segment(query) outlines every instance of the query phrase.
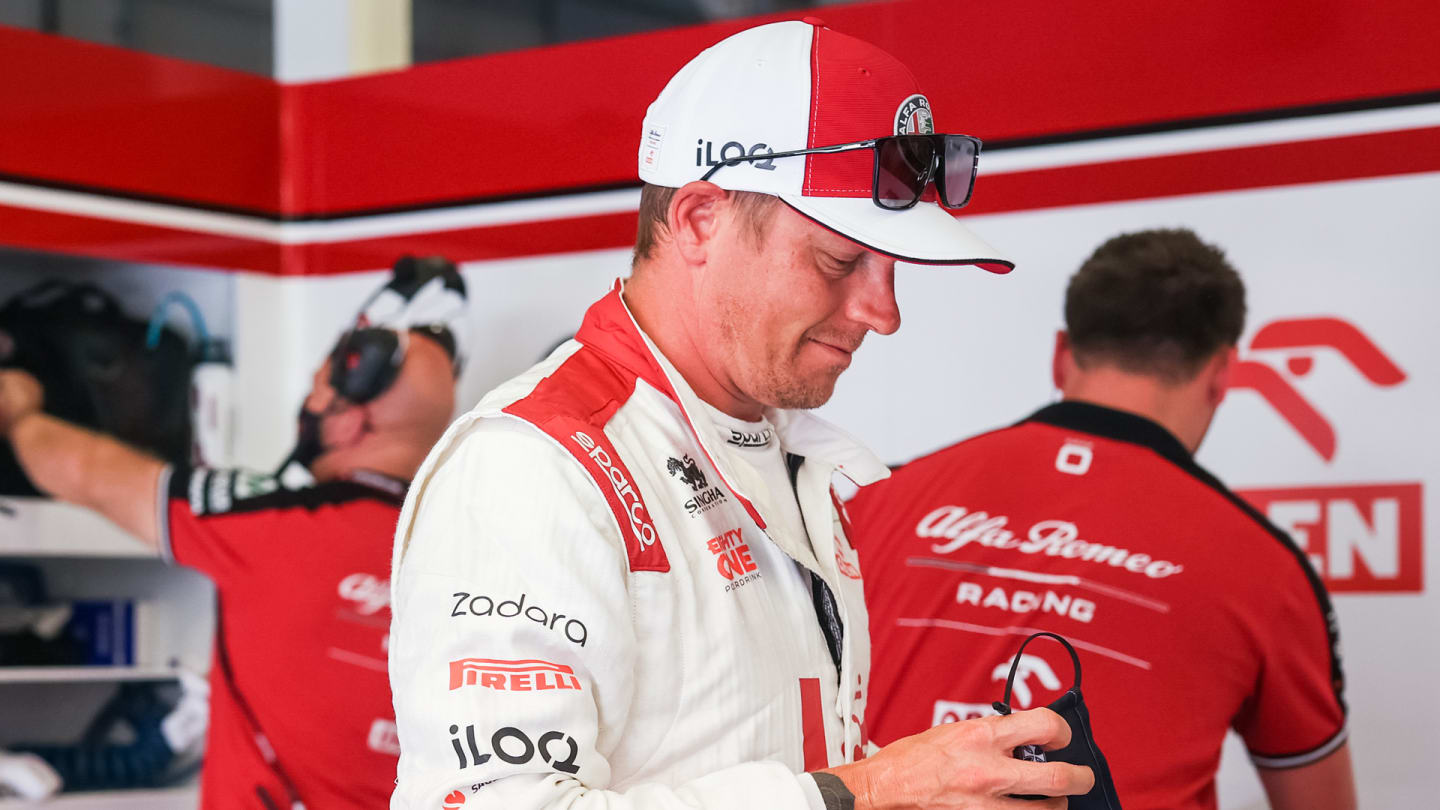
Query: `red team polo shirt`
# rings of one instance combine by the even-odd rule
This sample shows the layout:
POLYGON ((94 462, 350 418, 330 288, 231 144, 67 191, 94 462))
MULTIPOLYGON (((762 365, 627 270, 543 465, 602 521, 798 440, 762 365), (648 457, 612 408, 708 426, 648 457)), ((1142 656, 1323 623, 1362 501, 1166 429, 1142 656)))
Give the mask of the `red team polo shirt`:
MULTIPOLYGON (((992 713, 990 703, 1001 698, 1010 662, 1024 636, 1040 629, 1060 633, 1078 648, 1084 673, 1083 692, 1125 808, 1215 808, 1214 778, 1227 728, 1236 729, 1260 767, 1295 767, 1318 761, 1344 743, 1346 726, 1335 619, 1325 589, 1290 539, 1203 469, 1168 431, 1141 417, 1084 403, 1064 402, 1045 408, 1018 425, 970 439, 903 466, 891 478, 861 491, 848 507, 864 574, 873 638, 870 732, 880 745, 937 724, 992 713)), ((1045 706, 1070 687, 1074 674, 1062 646, 1040 638, 1026 648, 1013 700, 1018 709, 1045 706)))
POLYGON ((386 647, 390 617, 388 583, 391 541, 406 485, 372 472, 301 489, 285 489, 271 474, 200 468, 169 470, 168 499, 162 509, 162 549, 177 563, 200 570, 213 580, 218 592, 216 649, 210 672, 211 711, 202 781, 202 803, 205 808, 290 808, 291 797, 285 778, 309 809, 388 807, 399 752, 387 674, 386 647), (257 725, 273 748, 279 769, 266 763, 254 738, 257 725))

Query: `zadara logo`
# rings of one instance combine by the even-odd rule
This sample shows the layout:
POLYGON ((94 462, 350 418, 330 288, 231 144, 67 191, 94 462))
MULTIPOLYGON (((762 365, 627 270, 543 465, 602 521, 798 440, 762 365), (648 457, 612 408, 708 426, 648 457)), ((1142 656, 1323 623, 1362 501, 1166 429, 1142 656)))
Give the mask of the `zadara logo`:
MULTIPOLYGON (((1294 539, 1332 592, 1422 591, 1422 484, 1357 484, 1341 486, 1253 489, 1237 492, 1294 539)), ((1233 372, 1230 387, 1255 391, 1327 463, 1334 461, 1338 445, 1336 428, 1293 384, 1312 372, 1317 352, 1337 352, 1362 379, 1378 388, 1392 388, 1406 381, 1407 375, 1361 328, 1333 316, 1276 320, 1259 328, 1233 372), (1278 355, 1284 360, 1278 367, 1258 359, 1278 355)))
POLYGON ((653 546, 657 538, 657 533, 650 521, 647 509, 626 471, 617 459, 612 459, 611 454, 586 433, 577 430, 571 437, 584 451, 586 455, 600 470, 610 482, 618 499, 627 513, 633 532, 642 548, 653 546))
POLYGON ((1230 388, 1254 390, 1327 462, 1333 460, 1337 445, 1336 432, 1328 420, 1296 389, 1291 380, 1305 377, 1314 366, 1314 356, 1317 351, 1328 349, 1337 352, 1371 384, 1381 387, 1392 387, 1406 381, 1406 374, 1360 329, 1338 318, 1320 317, 1281 320, 1268 323, 1256 332, 1249 345, 1246 358, 1238 363, 1232 373, 1230 388), (1250 358, 1255 352, 1282 351, 1286 353, 1285 375, 1267 363, 1250 358))

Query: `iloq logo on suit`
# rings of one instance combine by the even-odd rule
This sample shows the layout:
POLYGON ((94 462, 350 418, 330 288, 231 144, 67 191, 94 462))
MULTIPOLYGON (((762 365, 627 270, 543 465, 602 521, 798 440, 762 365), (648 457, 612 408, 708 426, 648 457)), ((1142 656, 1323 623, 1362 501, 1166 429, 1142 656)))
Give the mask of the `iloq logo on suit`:
POLYGON ((535 737, 518 728, 511 726, 502 727, 489 736, 489 751, 484 751, 475 724, 466 725, 463 730, 457 723, 449 726, 450 741, 461 770, 482 765, 495 758, 512 765, 524 765, 538 757, 557 771, 575 775, 579 770, 578 759, 579 747, 574 737, 559 731, 547 731, 535 737))

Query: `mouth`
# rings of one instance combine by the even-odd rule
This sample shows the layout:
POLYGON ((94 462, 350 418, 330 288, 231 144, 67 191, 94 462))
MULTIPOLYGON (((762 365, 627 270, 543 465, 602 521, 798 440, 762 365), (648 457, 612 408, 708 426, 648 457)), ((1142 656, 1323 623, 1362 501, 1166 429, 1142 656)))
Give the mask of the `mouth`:
POLYGON ((833 354, 836 361, 840 363, 844 366, 848 366, 855 350, 858 347, 850 348, 814 338, 809 338, 810 342, 820 347, 823 351, 833 354))

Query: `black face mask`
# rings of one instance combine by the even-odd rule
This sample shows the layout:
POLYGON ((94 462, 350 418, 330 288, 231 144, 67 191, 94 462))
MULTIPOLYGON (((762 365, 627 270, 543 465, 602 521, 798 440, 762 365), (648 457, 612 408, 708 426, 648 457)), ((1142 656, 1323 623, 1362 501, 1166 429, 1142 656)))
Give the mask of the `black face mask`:
POLYGON ((302 407, 298 417, 298 427, 296 443, 291 452, 276 470, 276 476, 282 475, 290 464, 297 463, 309 470, 311 465, 325 450, 321 437, 321 424, 325 414, 313 413, 302 407))
MULTIPOLYGON (((1073 664, 1075 676, 1074 685, 1063 695, 1047 707, 1064 718, 1072 731, 1071 743, 1062 749, 1046 752, 1037 746, 1027 745, 1016 749, 1014 755, 1018 759, 1041 762, 1063 762, 1090 767, 1095 777, 1094 787, 1084 796, 1070 796, 1068 806, 1072 810, 1122 810, 1105 757, 1094 740, 1090 717, 1081 693, 1081 669, 1078 655, 1070 643, 1056 633, 1039 632, 1027 637, 1016 654, 1007 679, 1003 700, 992 705, 1003 716, 1011 713, 1010 701, 1013 685, 1024 648, 1037 637, 1044 636, 1057 640, 1067 649, 1073 664)), ((1048 797, 1023 795, 1013 798, 1030 799, 1043 799, 1048 797)))

